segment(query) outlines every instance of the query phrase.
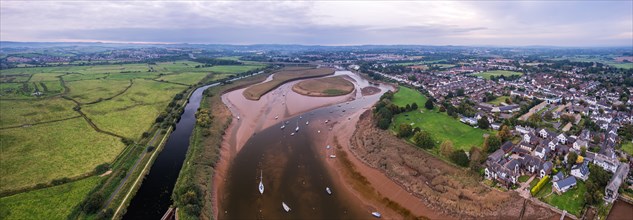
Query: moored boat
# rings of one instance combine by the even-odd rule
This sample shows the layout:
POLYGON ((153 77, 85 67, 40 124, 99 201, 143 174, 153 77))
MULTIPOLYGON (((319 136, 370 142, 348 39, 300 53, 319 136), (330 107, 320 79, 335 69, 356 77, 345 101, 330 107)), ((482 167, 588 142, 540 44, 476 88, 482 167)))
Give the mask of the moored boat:
POLYGON ((328 187, 326 187, 326 191, 330 196, 332 194, 331 189, 328 187))
POLYGON ((260 179, 259 188, 258 187, 260 194, 263 194, 264 190, 263 179, 263 170, 260 175, 260 179))
POLYGON ((373 212, 371 213, 374 217, 378 218, 381 218, 381 214, 378 212, 373 212))
POLYGON ((282 202, 282 206, 285 211, 288 212, 292 209, 284 202, 282 202))

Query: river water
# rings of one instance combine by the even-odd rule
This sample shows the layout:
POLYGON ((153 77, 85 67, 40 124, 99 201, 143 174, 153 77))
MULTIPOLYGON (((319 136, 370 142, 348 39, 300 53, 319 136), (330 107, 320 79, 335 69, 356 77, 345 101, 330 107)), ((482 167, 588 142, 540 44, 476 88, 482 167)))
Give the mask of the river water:
POLYGON ((123 219, 160 219, 172 203, 171 200, 171 195, 184 160, 189 146, 190 136, 196 123, 195 113, 199 107, 202 96, 202 92, 209 87, 218 85, 218 83, 197 88, 191 95, 179 122, 176 124, 176 128, 170 135, 166 144, 151 167, 150 172, 143 181, 141 186, 128 207, 123 219))
MULTIPOLYGON (((292 115, 266 128, 258 128, 234 157, 228 170, 225 183, 219 201, 219 219, 370 219, 371 208, 365 206, 354 197, 348 194, 340 193, 344 187, 340 181, 335 180, 324 164, 325 160, 334 160, 338 158, 330 158, 334 151, 326 147, 329 143, 325 142, 334 123, 345 123, 350 116, 372 106, 387 88, 381 87, 382 93, 363 97, 359 89, 370 85, 367 81, 348 71, 337 71, 336 75, 347 75, 355 80, 356 89, 355 94, 350 95, 352 101, 346 101, 313 110, 292 115), (264 193, 260 194, 257 187, 260 181, 260 175, 265 188, 264 193), (282 201, 292 209, 289 213, 282 209, 282 201), (325 187, 330 187, 333 191, 332 195, 326 193, 325 187), (280 128, 285 123, 285 129, 280 128), (299 126, 299 131, 294 130, 299 126)), ((308 101, 322 98, 306 97, 302 98, 287 89, 292 82, 266 94, 260 101, 267 99, 275 100, 274 103, 284 103, 288 106, 301 105, 309 105, 308 101)), ((285 112, 270 111, 273 105, 264 110, 266 118, 274 118, 275 114, 286 115, 288 107, 285 112)), ((232 104, 239 108, 248 108, 251 103, 247 101, 231 100, 232 104)), ((241 89, 225 95, 236 100, 241 94, 241 89)))

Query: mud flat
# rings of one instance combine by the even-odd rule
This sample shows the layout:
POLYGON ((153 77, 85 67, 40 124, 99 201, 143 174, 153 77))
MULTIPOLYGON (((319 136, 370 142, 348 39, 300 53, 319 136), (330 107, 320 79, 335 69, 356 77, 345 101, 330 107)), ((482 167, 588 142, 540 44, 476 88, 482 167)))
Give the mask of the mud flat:
POLYGON ((607 217, 607 220, 633 219, 633 204, 630 204, 620 199, 618 199, 614 204, 610 212, 607 217))

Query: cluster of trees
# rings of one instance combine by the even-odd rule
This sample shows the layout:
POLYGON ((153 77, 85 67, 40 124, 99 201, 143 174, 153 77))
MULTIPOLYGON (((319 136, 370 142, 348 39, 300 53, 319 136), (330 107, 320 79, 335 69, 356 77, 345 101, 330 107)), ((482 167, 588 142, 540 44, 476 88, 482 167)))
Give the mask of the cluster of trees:
POLYGON ((417 103, 408 104, 404 107, 400 107, 392 103, 393 96, 393 92, 389 91, 382 95, 380 99, 375 106, 374 113, 373 115, 376 123, 375 125, 380 128, 384 130, 388 129, 391 123, 391 121, 394 115, 405 112, 416 110, 419 108, 417 103))
POLYGON ((520 75, 511 75, 507 76, 501 75, 499 76, 490 76, 490 80, 497 82, 501 79, 505 80, 506 81, 512 81, 517 80, 522 76, 520 75))
POLYGON ((178 207, 185 212, 186 216, 190 216, 197 217, 200 215, 203 205, 203 196, 202 191, 199 186, 194 183, 194 180, 189 180, 185 181, 182 181, 183 186, 176 186, 172 195, 172 199, 174 202, 176 207, 178 207))
POLYGON ((241 65, 242 63, 238 61, 225 59, 207 58, 198 58, 194 60, 191 61, 193 61, 203 63, 205 63, 202 65, 198 65, 194 68, 209 67, 217 65, 241 65))
POLYGON ((586 187, 587 189, 584 195, 586 203, 592 205, 597 204, 602 201, 602 196, 604 189, 608 183, 611 178, 612 174, 609 173, 600 167, 594 166, 596 165, 591 164, 589 168, 591 174, 586 182, 586 187))

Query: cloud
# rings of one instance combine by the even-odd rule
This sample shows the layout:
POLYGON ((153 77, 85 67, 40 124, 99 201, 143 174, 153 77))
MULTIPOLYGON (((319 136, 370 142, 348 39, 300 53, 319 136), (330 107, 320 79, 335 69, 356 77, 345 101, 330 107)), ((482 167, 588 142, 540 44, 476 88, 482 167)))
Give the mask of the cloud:
POLYGON ((243 44, 268 43, 333 44, 396 44, 515 45, 605 46, 633 44, 633 37, 626 33, 633 33, 633 1, 604 2, 566 1, 469 2, 465 1, 452 2, 370 1, 346 1, 342 2, 326 1, 307 2, 303 1, 284 2, 244 1, 221 2, 217 1, 174 2, 154 1, 58 1, 3 1, 0 5, 0 39, 18 41, 70 41, 74 40, 211 43, 243 44))

